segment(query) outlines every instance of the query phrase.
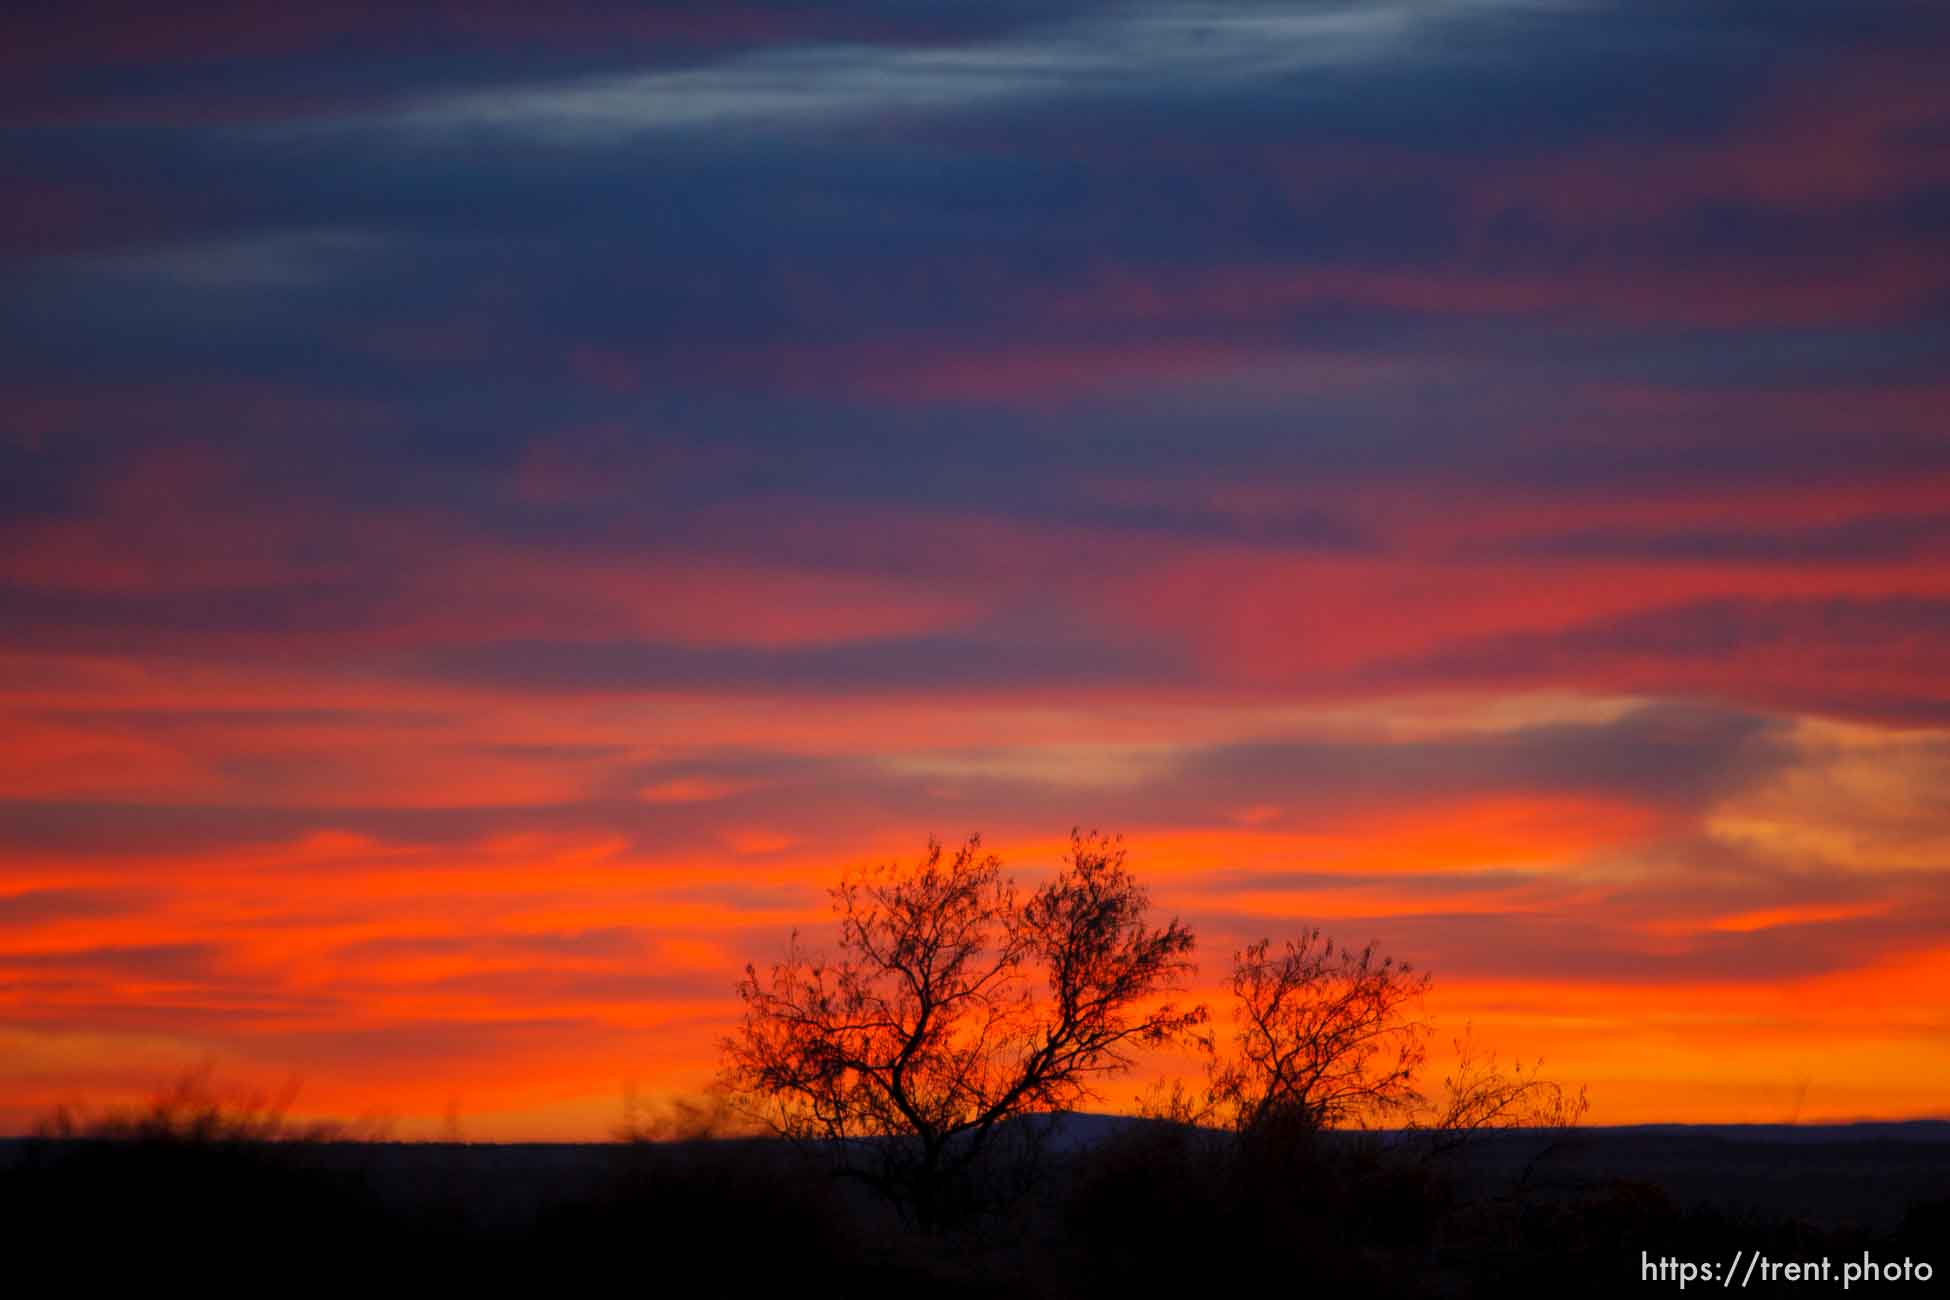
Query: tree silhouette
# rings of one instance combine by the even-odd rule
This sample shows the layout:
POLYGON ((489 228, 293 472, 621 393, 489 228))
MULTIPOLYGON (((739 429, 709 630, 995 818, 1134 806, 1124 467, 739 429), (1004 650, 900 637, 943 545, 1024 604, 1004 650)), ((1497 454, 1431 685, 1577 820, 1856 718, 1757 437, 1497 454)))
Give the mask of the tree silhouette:
POLYGON ((1234 1055, 1214 1063, 1208 1073, 1207 1114, 1246 1134, 1277 1127, 1309 1130, 1373 1122, 1408 1112, 1421 1101, 1414 1079, 1425 1058, 1426 1025, 1411 1015, 1429 987, 1429 977, 1378 953, 1373 942, 1360 949, 1337 946, 1314 928, 1275 952, 1265 938, 1236 953, 1230 987, 1235 997, 1234 1055))
POLYGON ((1134 1049, 1178 1039, 1206 1021, 1206 1010, 1161 1000, 1190 974, 1194 935, 1174 918, 1160 929, 1146 924, 1148 897, 1127 871, 1120 842, 1073 831, 1069 853, 1056 878, 1024 896, 974 835, 950 856, 933 839, 915 867, 888 865, 848 873, 831 893, 840 924, 838 959, 807 955, 794 934, 787 956, 762 977, 751 964, 737 989, 746 1009, 740 1031, 724 1041, 724 1083, 776 1133, 823 1141, 823 1148, 925 1227, 938 1227, 966 1207, 967 1176, 1011 1119, 1075 1106, 1093 1096, 1093 1084, 1132 1065, 1134 1049))

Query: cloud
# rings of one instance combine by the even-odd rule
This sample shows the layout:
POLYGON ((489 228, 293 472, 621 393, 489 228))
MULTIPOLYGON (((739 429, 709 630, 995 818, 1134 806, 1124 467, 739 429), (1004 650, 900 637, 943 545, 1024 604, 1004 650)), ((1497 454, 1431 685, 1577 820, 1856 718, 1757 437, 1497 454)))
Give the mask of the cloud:
POLYGON ((1606 560, 1638 560, 1706 563, 1747 562, 1788 565, 1874 561, 1922 560, 1950 549, 1950 516, 1888 514, 1787 531, 1756 527, 1750 522, 1737 528, 1729 521, 1716 528, 1598 528, 1532 536, 1485 545, 1488 553, 1513 557, 1606 560))
POLYGON ((120 254, 73 255, 63 260, 62 269, 124 280, 162 284, 188 290, 292 290, 337 279, 348 274, 375 272, 378 256, 390 251, 390 241, 384 236, 362 231, 325 229, 266 233, 237 238, 158 247, 120 254))
MULTIPOLYGON (((1217 5, 1127 7, 998 39, 943 47, 882 47, 832 44, 761 50, 693 67, 587 79, 572 84, 458 93, 411 104, 367 123, 422 138, 503 132, 560 144, 608 144, 649 132, 716 130, 751 124, 798 131, 816 123, 965 111, 1000 105, 1112 97, 1139 81, 1153 93, 1215 83, 1231 87, 1326 68, 1357 68, 1412 48, 1428 58, 1454 8, 1434 0, 1385 0, 1360 4, 1280 4, 1246 9, 1217 5)), ((1526 3, 1491 6, 1523 11, 1526 3)))
POLYGON ((1157 666, 1162 657, 1138 648, 1101 645, 1026 642, 1000 637, 958 636, 866 639, 849 644, 772 650, 734 646, 682 646, 652 643, 505 642, 432 655, 422 659, 418 670, 429 679, 557 691, 628 692, 731 687, 786 693, 816 690, 893 691, 939 688, 1107 682, 1157 666))
POLYGON ((147 891, 123 891, 96 889, 63 888, 59 889, 32 889, 0 896, 0 929, 30 928, 53 922, 135 914, 141 912, 154 895, 147 891))
POLYGON ((1643 707, 1606 723, 1547 723, 1488 736, 1402 741, 1266 741, 1217 747, 1187 759, 1170 782, 1191 803, 1211 807, 1223 797, 1239 802, 1284 801, 1312 809, 1371 804, 1386 806, 1513 790, 1539 794, 1587 794, 1676 807, 1703 807, 1785 766, 1795 759, 1786 728, 1778 721, 1751 714, 1681 705, 1643 707))
POLYGON ((1625 687, 1652 677, 1730 697, 1873 717, 1910 718, 1922 724, 1939 720, 1943 703, 1928 666, 1941 656, 1930 649, 1950 631, 1950 603, 1912 595, 1868 599, 1838 597, 1705 600, 1596 619, 1561 630, 1513 633, 1458 644, 1421 658, 1380 664, 1369 671, 1370 680, 1571 680, 1625 687))

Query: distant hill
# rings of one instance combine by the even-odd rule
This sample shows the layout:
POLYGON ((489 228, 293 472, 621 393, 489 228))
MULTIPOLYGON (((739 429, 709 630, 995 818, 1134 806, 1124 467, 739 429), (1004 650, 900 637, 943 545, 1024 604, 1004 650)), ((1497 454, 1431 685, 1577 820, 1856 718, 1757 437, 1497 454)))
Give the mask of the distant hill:
MULTIPOLYGON (((1892 1225, 1910 1203, 1950 1199, 1950 1121, 1914 1121, 1824 1125, 1650 1125, 1580 1128, 1567 1133, 1515 1130, 1482 1132, 1461 1152, 1445 1156, 1445 1167, 1470 1186, 1487 1189, 1520 1177, 1530 1186, 1563 1190, 1631 1183, 1660 1187, 1677 1205, 1738 1205, 1818 1224, 1892 1225)), ((549 1205, 595 1195, 633 1153, 630 1144, 329 1142, 297 1146, 291 1156, 309 1167, 358 1173, 385 1204, 398 1210, 443 1197, 465 1202, 467 1217, 486 1223, 523 1223, 549 1205)), ((1168 1126, 1168 1121, 1083 1112, 1065 1112, 1013 1121, 1038 1126, 1048 1152, 1060 1158, 1079 1158, 1124 1133, 1168 1126)), ((86 1149, 90 1140, 0 1139, 0 1173, 19 1170, 59 1149, 86 1149)), ((700 1141, 691 1149, 763 1157, 768 1141, 700 1141)), ((1407 1142, 1413 1135, 1384 1131, 1330 1133, 1327 1140, 1337 1146, 1378 1138, 1385 1147, 1407 1142)), ((1225 1135, 1207 1130, 1216 1150, 1225 1135)))
MULTIPOLYGON (((1950 1143, 1950 1120, 1868 1121, 1839 1124, 1786 1125, 1782 1124, 1661 1124, 1582 1127, 1574 1131, 1580 1136, 1610 1140, 1639 1137, 1684 1138, 1795 1145, 1886 1141, 1905 1142, 1950 1143)), ((1082 1112, 1060 1112, 1019 1121, 1054 1126, 1050 1138, 1052 1149, 1086 1148, 1129 1128, 1165 1122, 1129 1116, 1082 1112)), ((1476 1135, 1477 1141, 1520 1140, 1537 1137, 1535 1130, 1490 1130, 1476 1135)), ((1372 1133, 1385 1141, 1403 1136, 1403 1130, 1381 1130, 1372 1133)), ((1342 1131, 1342 1135, 1352 1136, 1356 1131, 1342 1131)))

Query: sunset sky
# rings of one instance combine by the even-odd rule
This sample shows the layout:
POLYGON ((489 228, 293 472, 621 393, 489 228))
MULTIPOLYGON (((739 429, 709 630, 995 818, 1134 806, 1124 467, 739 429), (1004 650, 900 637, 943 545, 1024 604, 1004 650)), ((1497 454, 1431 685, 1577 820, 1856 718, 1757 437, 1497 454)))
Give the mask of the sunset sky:
POLYGON ((392 1117, 401 1136, 602 1138, 632 1089, 652 1098, 708 1082, 743 965, 832 932, 826 890, 841 870, 980 832, 1026 882, 1052 869, 1073 825, 1120 833, 1157 909, 1194 927, 1209 998, 1240 943, 1316 925, 1433 971, 1439 1044, 1461 1032, 1590 1088, 1594 1123, 1950 1115, 1950 6, 1926 0, 1266 0, 1256 3, 969 0, 154 5, 28 4, 0 28, 0 1132, 23 1132, 55 1104, 138 1100, 193 1066, 242 1089, 299 1081, 307 1114, 392 1117))

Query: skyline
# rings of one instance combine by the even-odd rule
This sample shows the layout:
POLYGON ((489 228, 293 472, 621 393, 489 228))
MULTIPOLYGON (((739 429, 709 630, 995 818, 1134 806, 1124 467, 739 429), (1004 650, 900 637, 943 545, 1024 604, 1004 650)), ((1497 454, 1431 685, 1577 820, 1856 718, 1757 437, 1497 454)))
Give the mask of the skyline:
POLYGON ((978 831, 1025 881, 1053 867, 1073 825, 1121 834, 1157 911, 1193 928, 1211 1001, 1233 948, 1314 925, 1432 972, 1438 1045, 1458 1032, 1590 1089, 1592 1123, 1944 1117, 1950 1066, 1950 246, 1950 15, 1926 3, 1291 2, 632 6, 585 0, 543 17, 506 4, 168 15, 109 1, 3 19, 0 340, 0 1132, 21 1132, 56 1103, 138 1099, 193 1065, 256 1087, 300 1077, 304 1109, 434 1133, 453 1106, 476 1137, 603 1137, 626 1094, 693 1090, 710 1077, 744 963, 773 961, 791 929, 831 942, 824 892, 844 865, 900 859, 978 831))

